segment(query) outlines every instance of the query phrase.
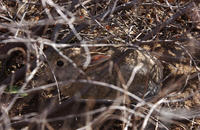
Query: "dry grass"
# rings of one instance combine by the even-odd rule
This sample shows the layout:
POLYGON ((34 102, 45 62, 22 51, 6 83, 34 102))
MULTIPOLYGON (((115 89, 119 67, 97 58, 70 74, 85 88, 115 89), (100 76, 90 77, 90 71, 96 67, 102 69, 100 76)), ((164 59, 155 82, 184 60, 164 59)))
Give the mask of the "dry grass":
POLYGON ((66 0, 0 0, 0 93, 1 97, 0 102, 1 109, 0 129, 76 129, 80 130, 101 129, 131 129, 135 130, 139 129, 143 130, 172 129, 176 130, 183 129, 187 130, 192 129, 200 129, 199 111, 200 107, 199 81, 200 31, 200 2, 193 0, 188 1, 180 0, 86 0, 74 0, 70 1, 66 0), (129 67, 128 71, 124 71, 123 66, 127 67, 127 62, 129 67))

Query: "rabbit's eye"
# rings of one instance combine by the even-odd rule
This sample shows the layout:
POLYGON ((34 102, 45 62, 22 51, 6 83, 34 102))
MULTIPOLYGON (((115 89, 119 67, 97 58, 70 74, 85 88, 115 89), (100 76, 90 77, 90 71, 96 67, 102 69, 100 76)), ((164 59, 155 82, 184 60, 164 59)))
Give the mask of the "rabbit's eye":
POLYGON ((61 60, 58 60, 56 64, 58 67, 62 67, 64 64, 65 63, 61 60))

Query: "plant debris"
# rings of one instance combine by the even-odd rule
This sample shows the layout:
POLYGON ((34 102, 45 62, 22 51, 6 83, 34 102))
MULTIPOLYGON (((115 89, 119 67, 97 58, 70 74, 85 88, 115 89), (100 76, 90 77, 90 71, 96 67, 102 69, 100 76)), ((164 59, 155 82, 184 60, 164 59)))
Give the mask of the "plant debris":
POLYGON ((111 129, 115 130, 126 129, 139 129, 143 130, 150 129, 168 129, 172 130, 183 129, 200 129, 200 120, 199 116, 200 100, 199 90, 200 40, 200 2, 193 0, 188 1, 184 0, 99 0, 10 0, 0 1, 0 64, 1 124, 0 129, 68 129, 111 129))

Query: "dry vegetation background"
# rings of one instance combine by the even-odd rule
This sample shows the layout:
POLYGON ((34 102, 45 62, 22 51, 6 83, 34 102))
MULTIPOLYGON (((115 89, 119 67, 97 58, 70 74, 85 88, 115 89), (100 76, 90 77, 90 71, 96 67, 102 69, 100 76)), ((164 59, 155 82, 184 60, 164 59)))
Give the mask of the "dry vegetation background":
MULTIPOLYGON (((184 130, 195 130, 200 129, 200 121, 199 117, 200 113, 199 75, 200 37, 200 0, 105 0, 0 0, 0 111, 0 129, 47 129, 51 130, 56 129, 74 129, 85 130, 96 129, 155 130, 165 129, 184 130), (124 80, 130 72, 120 72, 120 66, 123 59, 138 60, 134 53, 132 58, 126 56, 136 52, 139 52, 147 56, 147 59, 156 59, 155 71, 148 70, 150 74, 148 79, 141 77, 147 83, 146 88, 141 88, 132 92, 122 86, 128 86, 124 80), (162 75, 158 82, 155 84, 149 79, 157 75, 153 74, 162 75), (110 96, 114 91, 119 91, 114 98, 110 96), (151 93, 149 98, 144 97, 146 93, 151 93), (141 90, 144 95, 137 95, 141 90), (69 93, 67 87, 72 88, 69 93), (88 86, 94 88, 89 91, 88 86), (108 88, 113 89, 108 92, 108 88), (160 70, 157 74, 156 70, 160 70), (101 89, 97 89, 100 85, 101 89)), ((136 69, 133 68, 136 80, 138 76, 136 69)), ((144 65, 148 67, 149 62, 144 65)))

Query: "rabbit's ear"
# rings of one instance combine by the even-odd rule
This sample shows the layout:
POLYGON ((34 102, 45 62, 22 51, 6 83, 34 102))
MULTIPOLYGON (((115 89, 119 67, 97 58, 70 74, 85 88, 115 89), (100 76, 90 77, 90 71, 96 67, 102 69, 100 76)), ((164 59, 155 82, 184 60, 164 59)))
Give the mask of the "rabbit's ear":
POLYGON ((105 54, 95 54, 97 55, 93 55, 91 61, 90 65, 89 66, 89 67, 98 65, 107 61, 110 59, 110 56, 105 54))

